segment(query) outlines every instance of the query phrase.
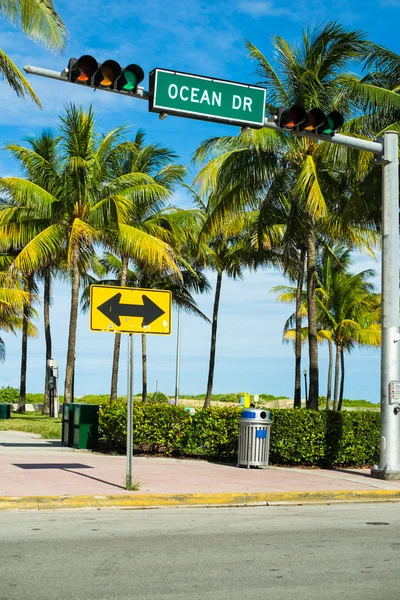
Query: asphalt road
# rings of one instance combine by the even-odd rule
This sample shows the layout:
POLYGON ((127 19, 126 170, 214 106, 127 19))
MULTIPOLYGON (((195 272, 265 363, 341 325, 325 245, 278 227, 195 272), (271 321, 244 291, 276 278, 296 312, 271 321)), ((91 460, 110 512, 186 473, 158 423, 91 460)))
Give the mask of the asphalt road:
POLYGON ((0 513, 0 600, 131 600, 201 600, 242 599, 300 600, 373 599, 398 600, 400 596, 400 504, 390 504, 200 509, 126 510, 102 510, 0 513))

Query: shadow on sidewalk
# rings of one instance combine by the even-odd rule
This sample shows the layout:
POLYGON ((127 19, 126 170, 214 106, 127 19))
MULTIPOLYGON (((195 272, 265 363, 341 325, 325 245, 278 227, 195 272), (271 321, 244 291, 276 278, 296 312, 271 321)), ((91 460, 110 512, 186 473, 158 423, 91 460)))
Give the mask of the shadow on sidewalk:
POLYGON ((125 490, 125 487, 114 483, 109 482, 93 476, 88 475, 84 473, 76 471, 72 469, 93 469, 93 466, 76 463, 66 463, 62 464, 56 463, 18 463, 20 464, 12 463, 15 467, 27 470, 36 470, 57 469, 91 479, 92 480, 97 481, 116 488, 125 490))
POLYGON ((338 472, 347 474, 360 476, 368 478, 372 478, 371 473, 369 472, 360 472, 356 470, 350 469, 338 468, 334 467, 330 470, 334 472, 338 472))
POLYGON ((2 447, 15 448, 22 447, 20 448, 30 447, 34 448, 39 447, 60 447, 65 448, 61 445, 61 441, 48 441, 50 442, 42 443, 20 443, 18 442, 16 443, 0 442, 0 450, 1 448, 2 447))

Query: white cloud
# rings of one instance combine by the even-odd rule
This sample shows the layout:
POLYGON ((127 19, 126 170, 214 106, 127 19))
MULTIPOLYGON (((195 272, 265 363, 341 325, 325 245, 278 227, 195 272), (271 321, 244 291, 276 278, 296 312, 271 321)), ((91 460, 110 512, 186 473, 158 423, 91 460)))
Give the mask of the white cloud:
POLYGON ((263 17, 268 16, 272 17, 287 16, 294 19, 296 18, 296 12, 293 10, 289 10, 280 6, 278 6, 273 2, 266 0, 245 0, 240 2, 238 7, 240 12, 247 14, 255 18, 263 17))

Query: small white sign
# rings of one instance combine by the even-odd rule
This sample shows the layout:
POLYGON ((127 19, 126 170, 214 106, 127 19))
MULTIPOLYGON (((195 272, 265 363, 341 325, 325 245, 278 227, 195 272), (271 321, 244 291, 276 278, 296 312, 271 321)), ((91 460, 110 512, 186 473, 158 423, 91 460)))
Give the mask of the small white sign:
POLYGON ((389 404, 400 404, 400 381, 391 381, 389 384, 389 404))

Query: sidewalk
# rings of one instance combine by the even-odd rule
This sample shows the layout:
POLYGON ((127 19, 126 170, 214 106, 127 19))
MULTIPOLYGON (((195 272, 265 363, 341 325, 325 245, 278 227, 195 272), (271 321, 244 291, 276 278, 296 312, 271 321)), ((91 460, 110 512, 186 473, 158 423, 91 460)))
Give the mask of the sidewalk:
POLYGON ((140 485, 139 492, 125 491, 125 457, 99 454, 62 447, 59 441, 45 440, 31 434, 11 432, 0 432, 0 508, 33 508, 44 507, 109 506, 153 506, 186 504, 211 505, 261 503, 265 504, 366 500, 400 500, 400 481, 384 481, 370 478, 369 469, 338 469, 332 470, 271 467, 267 470, 238 468, 231 465, 211 463, 201 460, 179 459, 160 457, 133 457, 133 477, 140 485))

